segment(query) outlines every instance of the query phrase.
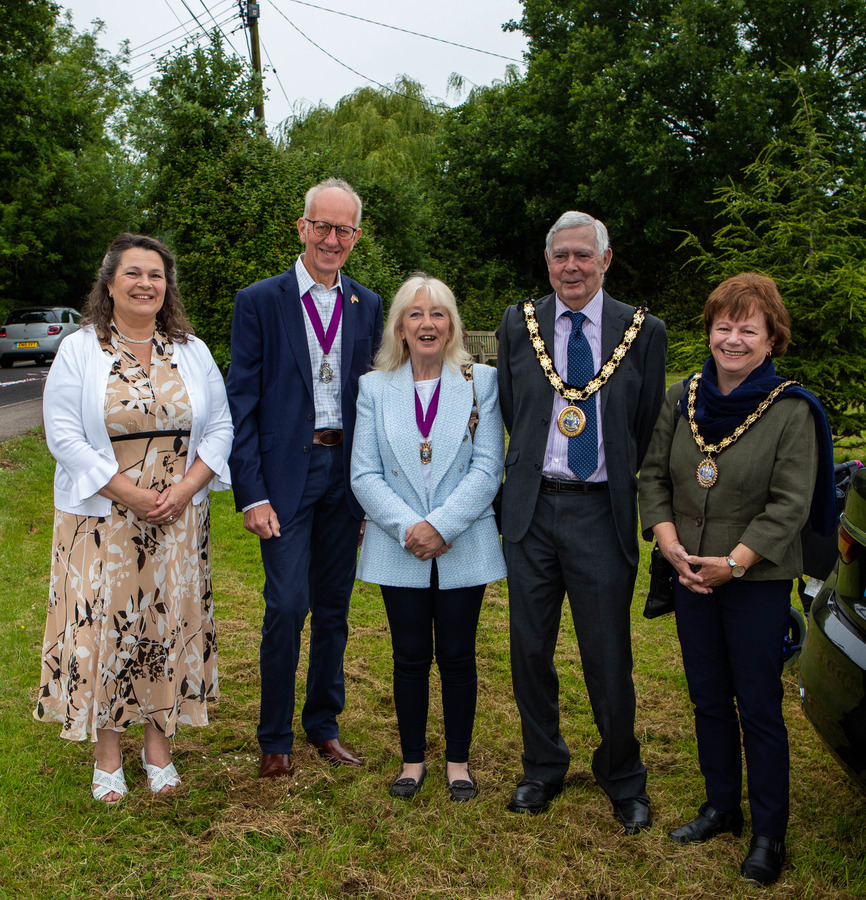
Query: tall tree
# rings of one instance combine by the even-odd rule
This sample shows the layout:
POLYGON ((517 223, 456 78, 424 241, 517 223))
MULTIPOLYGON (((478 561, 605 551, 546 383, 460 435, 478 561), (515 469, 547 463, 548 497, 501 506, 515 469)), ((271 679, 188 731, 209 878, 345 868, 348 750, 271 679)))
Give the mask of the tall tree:
POLYGON ((480 260, 492 267, 492 258, 509 267, 521 287, 543 290, 545 275, 541 250, 545 229, 565 209, 583 209, 607 222, 616 254, 609 278, 612 291, 631 301, 664 297, 671 307, 659 310, 669 318, 705 296, 706 284, 679 276, 675 229, 686 228, 707 238, 714 229, 706 205, 716 186, 748 164, 773 137, 790 133, 797 92, 780 75, 792 63, 802 70, 806 90, 821 97, 831 132, 843 147, 855 148, 861 123, 866 37, 866 3, 823 0, 718 3, 712 0, 523 0, 523 17, 507 27, 524 30, 529 40, 527 76, 477 92, 452 116, 445 131, 443 198, 438 207, 446 211, 451 231, 462 234, 464 243, 475 234, 480 260))
POLYGON ((115 57, 98 47, 99 28, 78 34, 67 20, 56 22, 57 8, 53 3, 30 0, 6 9, 0 23, 0 96, 5 114, 0 118, 0 296, 7 306, 50 303, 78 305, 86 294, 97 265, 111 237, 136 215, 128 193, 119 188, 124 179, 125 157, 112 130, 115 115, 126 97, 127 76, 121 70, 123 55, 115 57))
POLYGON ((852 178, 850 169, 838 162, 838 151, 831 139, 817 130, 814 110, 803 95, 790 138, 774 140, 745 171, 743 180, 718 188, 716 201, 725 224, 713 234, 711 249, 705 249, 693 234, 683 243, 695 253, 694 260, 717 280, 744 271, 755 271, 774 278, 792 317, 792 338, 787 356, 778 362, 781 372, 813 389, 824 403, 836 434, 860 434, 866 427, 866 279, 862 261, 866 258, 866 186, 861 178, 852 178))

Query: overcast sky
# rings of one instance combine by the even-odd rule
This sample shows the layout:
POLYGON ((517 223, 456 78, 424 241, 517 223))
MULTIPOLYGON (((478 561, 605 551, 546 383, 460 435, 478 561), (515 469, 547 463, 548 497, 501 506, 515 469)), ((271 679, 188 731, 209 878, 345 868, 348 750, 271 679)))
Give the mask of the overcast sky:
MULTIPOLYGON (((523 72, 524 34, 502 32, 502 23, 521 16, 522 7, 518 0, 434 0, 426 2, 399 2, 395 0, 259 0, 259 28, 267 96, 264 113, 271 128, 298 109, 321 102, 330 105, 359 87, 391 83, 403 73, 423 84, 429 97, 454 105, 463 98, 448 93, 447 80, 455 71, 473 84, 485 85, 503 77, 507 66, 516 62, 523 72)), ((237 54, 249 59, 248 36, 241 19, 237 0, 58 0, 72 15, 77 30, 89 30, 91 21, 98 18, 106 23, 99 44, 115 53, 123 41, 128 39, 132 56, 130 67, 137 88, 146 88, 155 69, 154 60, 180 45, 191 35, 219 26, 237 54)))

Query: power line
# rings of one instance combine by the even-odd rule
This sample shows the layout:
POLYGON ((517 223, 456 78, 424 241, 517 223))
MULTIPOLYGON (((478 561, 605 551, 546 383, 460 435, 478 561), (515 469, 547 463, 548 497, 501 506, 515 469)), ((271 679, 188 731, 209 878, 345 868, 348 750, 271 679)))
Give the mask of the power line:
MULTIPOLYGON (((130 48, 131 60, 146 54, 138 52, 143 50, 151 45, 171 35, 180 30, 184 30, 188 35, 187 26, 194 20, 190 20, 186 23, 182 22, 177 26, 141 44, 130 48)), ((220 0, 221 3, 226 3, 233 4, 237 0, 220 0)), ((145 52, 152 52, 157 47, 145 52)), ((169 4, 169 9, 173 12, 169 4)), ((217 6, 221 5, 218 2, 217 6)))
POLYGON ((272 71, 286 100, 286 101, 290 108, 292 104, 277 72, 276 68, 273 64, 266 46, 260 37, 260 42, 272 71))
MULTIPOLYGON (((162 61, 172 56, 177 49, 173 46, 172 49, 158 57, 152 58, 129 72, 130 76, 135 80, 139 80, 143 73, 147 73, 148 70, 155 70, 162 61)), ((205 31, 201 32, 188 33, 187 39, 197 41, 207 36, 209 32, 205 31)), ((221 25, 227 25, 234 20, 236 14, 232 14, 221 23, 221 25)), ((236 50, 232 47, 236 55, 238 55, 236 50)), ((175 44, 171 40, 168 44, 175 44)), ((158 48, 154 48, 153 52, 158 48)))
MULTIPOLYGON (((289 0, 292 2, 322 11, 368 23, 414 36, 483 54, 503 59, 510 62, 521 63, 524 61, 493 52, 484 50, 430 35, 391 25, 340 11, 327 8, 302 0, 289 0)), ((272 0, 272 4, 280 12, 272 0)))
MULTIPOLYGON (((271 0, 271 4, 278 13, 307 41, 339 65, 361 78, 397 96, 403 97, 405 99, 414 100, 422 104, 425 102, 418 99, 402 93, 362 73, 348 65, 318 44, 302 31, 283 11, 276 7, 275 3, 271 0)), ((446 104, 430 104, 443 109, 448 108, 446 104)))
MULTIPOLYGON (((213 20, 222 36, 228 45, 236 55, 240 55, 223 30, 212 13, 203 0, 198 0, 213 20)), ((183 0, 185 7, 186 5, 185 0, 183 0)))

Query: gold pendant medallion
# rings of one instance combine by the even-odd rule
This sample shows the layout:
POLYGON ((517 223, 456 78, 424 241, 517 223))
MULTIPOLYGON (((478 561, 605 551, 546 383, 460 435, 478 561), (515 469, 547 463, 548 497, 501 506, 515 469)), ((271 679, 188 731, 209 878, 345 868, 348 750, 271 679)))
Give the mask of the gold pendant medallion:
POLYGON ((582 433, 586 425, 586 416, 582 409, 572 405, 568 405, 559 414, 557 418, 557 425, 561 433, 568 438, 576 437, 582 433))
POLYGON ((718 477, 719 471, 717 463, 708 455, 698 466, 696 474, 697 480, 700 486, 709 489, 715 484, 718 477))
POLYGON ((422 441, 420 444, 420 459, 422 464, 426 465, 430 463, 432 459, 432 447, 429 441, 422 441))

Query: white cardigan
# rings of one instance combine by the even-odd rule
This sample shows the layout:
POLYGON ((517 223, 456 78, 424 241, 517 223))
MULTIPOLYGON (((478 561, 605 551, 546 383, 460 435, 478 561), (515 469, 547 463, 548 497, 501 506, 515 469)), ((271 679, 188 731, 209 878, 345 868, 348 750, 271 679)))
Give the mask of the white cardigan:
MULTIPOLYGON (((79 515, 109 516, 112 501, 98 493, 119 470, 104 420, 105 393, 114 359, 103 352, 93 326, 86 326, 63 340, 46 380, 43 401, 43 417, 47 444, 57 463, 54 482, 54 501, 57 509, 79 515)), ((227 490, 231 484, 228 459, 234 434, 223 379, 206 345, 193 337, 185 344, 174 344, 174 355, 180 376, 189 395, 193 417, 186 470, 200 457, 215 473, 215 477, 193 496, 193 504, 199 504, 211 490, 227 490)))

